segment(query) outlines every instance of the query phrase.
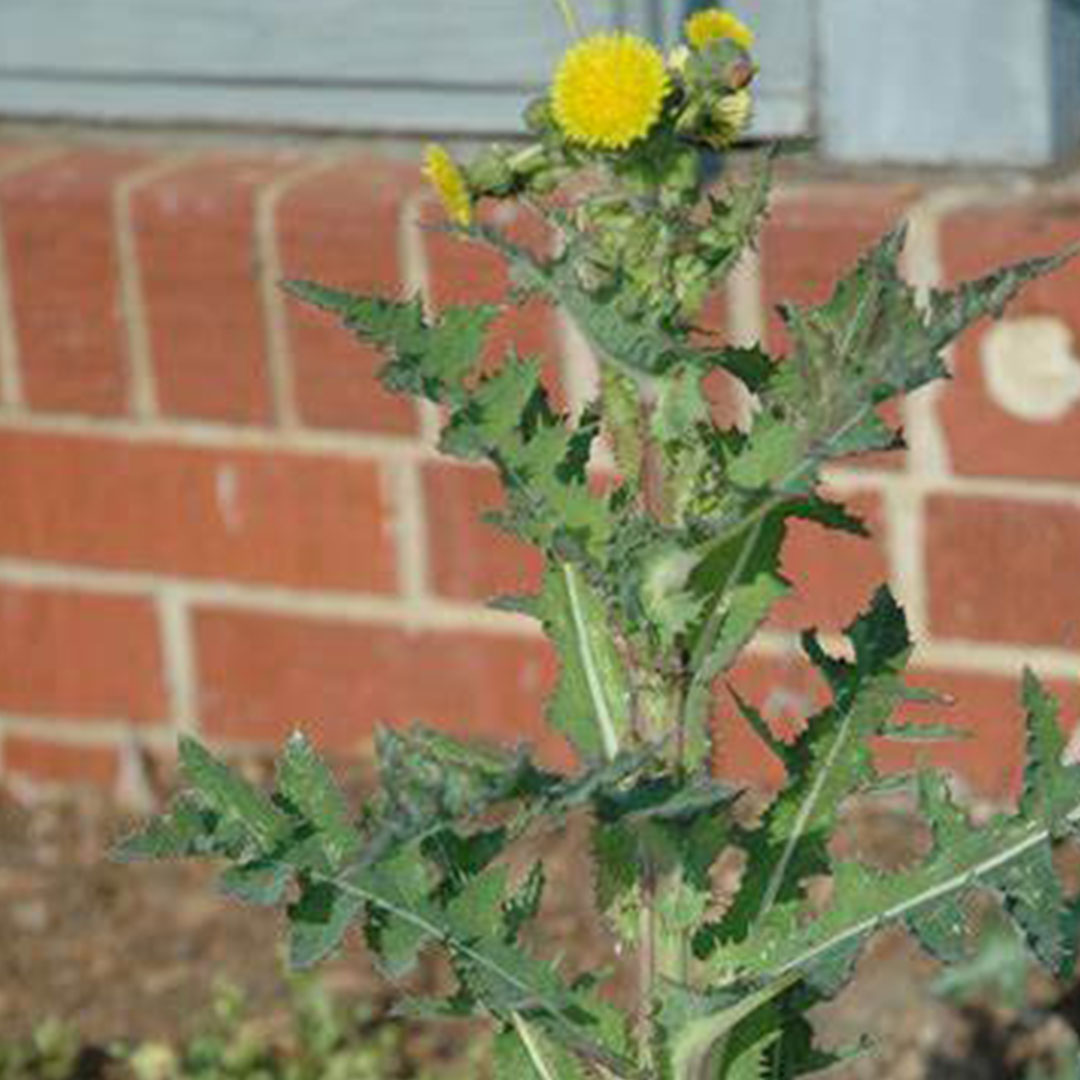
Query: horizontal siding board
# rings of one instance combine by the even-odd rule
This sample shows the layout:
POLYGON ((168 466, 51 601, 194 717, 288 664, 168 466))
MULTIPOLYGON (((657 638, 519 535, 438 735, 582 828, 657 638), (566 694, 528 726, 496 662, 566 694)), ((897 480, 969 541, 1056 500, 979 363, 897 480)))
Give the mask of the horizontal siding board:
POLYGON ((520 131, 522 106, 528 95, 484 91, 433 94, 422 90, 389 90, 370 92, 328 87, 308 93, 289 87, 271 87, 257 91, 225 88, 213 85, 189 86, 157 84, 138 87, 136 109, 131 86, 74 81, 61 83, 33 80, 0 80, 0 113, 39 120, 72 118, 100 122, 142 121, 166 124, 246 125, 305 129, 311 131, 357 131, 419 133, 499 134, 520 131))
POLYGON ((422 72, 425 81, 540 81, 566 38, 558 14, 551 2, 514 4, 501 0, 417 0, 386 3, 369 0, 231 0, 5 0, 0 6, 0 70, 174 76, 351 79, 398 82, 422 72))
MULTIPOLYGON (((568 38, 554 0, 265 0, 0 0, 0 115, 118 121, 241 124, 362 131, 502 133, 519 132, 521 107, 544 85, 568 38)), ((743 0, 733 6, 760 26, 764 71, 754 132, 762 136, 805 132, 809 117, 808 34, 801 36, 803 0, 743 0)), ((588 29, 627 27, 671 43, 678 34, 682 6, 675 0, 574 0, 588 29)))
POLYGON ((822 123, 829 156, 852 161, 916 161, 938 164, 976 162, 1036 165, 1048 163, 1064 141, 1071 147, 1080 130, 1074 118, 1055 115, 1055 99, 1076 102, 1080 68, 1074 50, 1080 40, 1080 15, 1074 0, 947 0, 909 0, 904 5, 887 0, 822 0, 819 8, 822 67, 822 123), (1071 92, 1064 96, 1054 88, 1055 66, 1068 64, 1071 92), (1058 16, 1057 36, 1070 42, 1064 56, 1056 55, 1051 41, 1054 13, 1058 16), (1058 120, 1067 134, 1063 139, 1054 128, 1058 120))

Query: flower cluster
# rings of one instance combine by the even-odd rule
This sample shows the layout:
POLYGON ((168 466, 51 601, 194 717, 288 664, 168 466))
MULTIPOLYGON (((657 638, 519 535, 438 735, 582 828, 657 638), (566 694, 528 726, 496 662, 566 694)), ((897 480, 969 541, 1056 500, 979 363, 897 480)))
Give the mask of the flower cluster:
POLYGON ((675 161, 672 142, 712 150, 728 148, 742 135, 750 121, 752 102, 749 87, 756 71, 748 54, 754 43, 754 32, 728 11, 713 7, 691 15, 684 24, 685 43, 665 58, 653 44, 629 32, 600 32, 579 39, 562 56, 547 94, 529 107, 525 122, 539 141, 521 153, 494 146, 465 168, 459 168, 445 150, 436 146, 428 149, 425 173, 437 191, 452 222, 461 226, 470 226, 476 199, 548 194, 574 173, 599 160, 633 183, 635 170, 642 177, 651 170, 648 163, 675 161))

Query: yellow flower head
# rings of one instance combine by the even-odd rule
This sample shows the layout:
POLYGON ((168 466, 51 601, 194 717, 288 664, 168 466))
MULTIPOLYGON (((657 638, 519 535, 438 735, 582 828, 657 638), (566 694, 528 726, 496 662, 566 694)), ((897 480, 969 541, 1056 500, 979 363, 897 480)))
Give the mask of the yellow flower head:
POLYGON ((449 153, 441 145, 428 145, 425 154, 424 175, 436 190, 449 217, 459 225, 468 227, 473 221, 473 209, 471 196, 463 174, 449 153))
POLYGON ((755 41, 754 32, 731 13, 717 8, 696 12, 685 21, 684 32, 687 39, 694 48, 701 49, 715 40, 730 39, 746 51, 751 51, 755 41))
POLYGON ((568 50, 556 71, 552 92, 552 104, 555 120, 568 138, 589 147, 604 149, 623 149, 648 134, 659 118, 669 87, 668 76, 661 53, 645 40, 624 32, 592 34, 568 50))

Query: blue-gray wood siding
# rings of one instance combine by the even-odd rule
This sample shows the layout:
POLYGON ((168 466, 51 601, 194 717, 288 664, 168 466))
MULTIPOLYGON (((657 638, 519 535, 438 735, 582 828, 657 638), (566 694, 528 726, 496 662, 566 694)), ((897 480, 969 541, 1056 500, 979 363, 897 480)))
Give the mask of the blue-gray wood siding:
MULTIPOLYGON (((554 0, 0 0, 0 115, 289 126, 363 131, 518 132, 522 105, 544 85, 568 38, 554 0)), ((806 0, 742 0, 731 5, 759 26, 764 70, 756 127, 760 134, 787 134, 806 131, 810 114, 809 16, 806 0)), ((588 28, 630 27, 668 46, 677 41, 684 12, 683 0, 574 0, 588 28)))

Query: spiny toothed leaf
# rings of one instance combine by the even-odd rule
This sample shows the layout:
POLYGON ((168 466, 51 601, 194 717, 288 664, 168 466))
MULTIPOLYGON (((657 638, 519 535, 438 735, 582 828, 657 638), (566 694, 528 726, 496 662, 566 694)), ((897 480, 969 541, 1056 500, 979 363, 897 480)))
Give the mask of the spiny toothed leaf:
POLYGON ((425 397, 436 402, 459 402, 465 394, 464 383, 476 367, 491 324, 500 312, 495 306, 449 307, 433 320, 426 320, 419 300, 399 301, 376 297, 358 296, 306 282, 288 282, 285 289, 299 299, 340 316, 347 328, 362 340, 390 355, 379 376, 390 391, 425 397))
POLYGON ((1000 318, 1008 304, 1027 283, 1055 272, 1074 258, 1080 250, 1080 246, 1075 245, 1057 254, 1025 260, 999 269, 981 278, 965 283, 953 290, 933 290, 929 300, 930 330, 936 348, 942 349, 967 328, 985 316, 1000 318))
POLYGON ((297 969, 307 969, 324 960, 339 948, 347 932, 363 907, 362 899, 353 893, 342 889, 330 881, 302 882, 300 897, 287 908, 289 927, 289 959, 291 966, 297 969))
POLYGON ((168 812, 150 820, 142 829, 121 841, 113 850, 113 858, 124 862, 137 860, 179 858, 217 854, 216 833, 221 819, 219 814, 209 809, 191 795, 181 795, 176 799, 168 812))
MULTIPOLYGON (((401 917, 387 907, 372 905, 367 910, 365 921, 365 940, 378 960, 379 966, 389 978, 398 979, 412 971, 423 948, 432 938, 431 931, 416 921, 401 917)), ((399 895, 404 902, 419 905, 426 903, 432 888, 432 880, 417 844, 413 843, 405 846, 396 854, 380 863, 380 874, 394 880, 399 895)))
POLYGON ((293 734, 287 742, 278 764, 277 785, 278 794, 316 830, 332 863, 340 866, 357 848, 360 838, 352 822, 347 805, 330 771, 303 734, 298 732, 293 734))
POLYGON ((780 1035, 776 1002, 798 981, 793 975, 762 988, 742 986, 705 994, 674 983, 662 984, 657 1022, 663 1058, 663 1078, 673 1080, 710 1080, 714 1077, 734 1077, 761 1079, 765 1051, 780 1035))
POLYGON ((292 875, 289 866, 270 860, 261 860, 230 867, 221 874, 217 882, 222 893, 244 902, 262 906, 276 906, 282 902, 292 875))
MULTIPOLYGON (((835 829, 841 807, 850 796, 866 787, 875 777, 869 743, 904 698, 902 672, 911 647, 902 610, 885 588, 877 593, 869 609, 845 630, 854 652, 853 662, 827 656, 811 635, 807 639, 808 651, 825 673, 835 696, 832 704, 809 719, 801 736, 789 746, 768 741, 788 770, 787 782, 757 827, 743 831, 741 840, 749 860, 732 904, 719 925, 702 933, 700 947, 708 940, 740 939, 748 933, 754 922, 776 904, 800 897, 806 879, 831 868, 827 845, 835 829)), ((760 718, 751 710, 752 723, 760 718)))
POLYGON ((571 546, 583 553, 601 551, 614 525, 606 501, 588 491, 586 472, 593 442, 599 432, 599 416, 587 408, 574 424, 551 408, 538 361, 510 356, 499 370, 481 378, 456 407, 443 431, 440 447, 447 454, 473 460, 488 459, 497 466, 507 497, 507 509, 487 519, 545 550, 571 546))
POLYGON ((927 312, 920 307, 914 289, 900 278, 898 263, 904 240, 903 228, 887 235, 837 287, 829 301, 815 308, 785 306, 780 309, 793 343, 791 354, 777 369, 761 393, 761 409, 743 451, 730 463, 729 474, 738 485, 784 493, 807 491, 817 482, 820 466, 829 459, 895 447, 899 441, 875 410, 886 401, 946 375, 940 352, 970 324, 986 314, 997 314, 1025 282, 1056 269, 1071 254, 1023 263, 952 291, 932 294, 927 312))
POLYGON ((557 650, 561 666, 559 682, 548 708, 548 717, 552 724, 568 738, 585 761, 590 762, 613 759, 625 744, 631 727, 630 686, 626 666, 612 634, 610 617, 603 604, 575 566, 563 563, 548 566, 535 610, 557 650))
MULTIPOLYGON (((921 782, 920 810, 935 836, 932 851, 914 867, 886 873, 850 861, 835 866, 832 900, 823 911, 795 898, 763 913, 743 941, 726 943, 713 957, 713 973, 719 978, 778 978, 796 972, 828 996, 836 991, 850 975, 852 964, 869 935, 889 923, 905 922, 930 949, 947 959, 956 959, 965 951, 968 917, 964 904, 973 890, 988 890, 999 897, 1004 914, 1013 922, 1039 960, 1053 971, 1062 972, 1073 962, 1074 946, 1069 937, 1076 927, 1053 866, 1052 851, 1056 835, 1075 830, 1080 819, 1080 777, 1073 772, 1062 777, 1070 787, 1059 791, 1059 809, 1049 823, 1022 811, 1003 813, 976 827, 951 799, 943 782, 928 774, 921 782)), ((1032 708, 1027 720, 1029 734, 1043 722, 1037 714, 1044 709, 1043 693, 1031 694, 1032 708)))
POLYGON ((493 1059, 495 1080, 586 1080, 586 1075, 580 1064, 557 1043, 550 1038, 538 1027, 519 1017, 514 1024, 509 1025, 499 1032, 495 1039, 493 1059))
POLYGON ((212 809, 221 815, 225 822, 234 824, 242 829, 258 851, 271 851, 288 831, 288 822, 284 814, 276 808, 270 800, 192 738, 182 737, 180 741, 180 765, 185 778, 200 798, 212 809))
POLYGON ((1026 816, 1043 822, 1056 832, 1074 806, 1076 790, 1080 784, 1080 764, 1065 762, 1066 741, 1061 727, 1057 702, 1041 685, 1034 673, 1027 669, 1024 674, 1022 698, 1028 717, 1027 765, 1020 805, 1021 812, 1026 816))
POLYGON ((523 928, 537 917, 539 913, 546 881, 544 865, 541 861, 536 861, 532 866, 528 874, 518 888, 507 899, 503 905, 502 916, 506 938, 510 942, 516 942, 523 928))

